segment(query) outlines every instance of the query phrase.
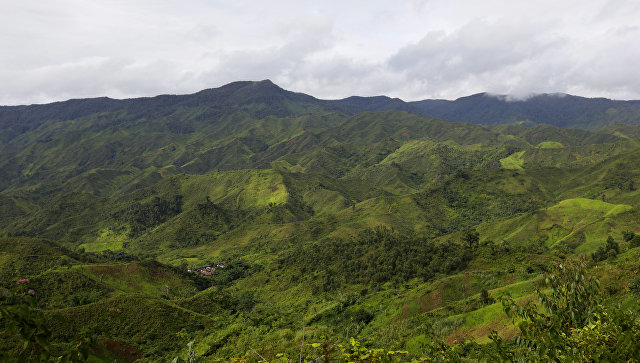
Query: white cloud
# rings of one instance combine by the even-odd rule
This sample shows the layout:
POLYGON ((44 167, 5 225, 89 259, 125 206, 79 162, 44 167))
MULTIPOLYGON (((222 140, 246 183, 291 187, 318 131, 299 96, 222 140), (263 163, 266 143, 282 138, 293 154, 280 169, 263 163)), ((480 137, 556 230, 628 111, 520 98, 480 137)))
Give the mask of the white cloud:
POLYGON ((167 0, 108 1, 52 0, 37 3, 0 0, 0 97, 0 104, 18 104, 97 96, 125 97, 146 96, 164 93, 188 93, 238 80, 257 80, 269 78, 283 87, 325 98, 383 94, 408 99, 440 97, 454 98, 485 91, 501 94, 523 95, 542 92, 564 92, 582 95, 640 99, 640 73, 634 70, 640 62, 639 29, 640 4, 633 0, 553 1, 520 2, 503 0, 472 1, 418 0, 396 3, 381 0, 304 2, 290 0, 225 2, 212 0, 193 0, 178 2, 167 0))

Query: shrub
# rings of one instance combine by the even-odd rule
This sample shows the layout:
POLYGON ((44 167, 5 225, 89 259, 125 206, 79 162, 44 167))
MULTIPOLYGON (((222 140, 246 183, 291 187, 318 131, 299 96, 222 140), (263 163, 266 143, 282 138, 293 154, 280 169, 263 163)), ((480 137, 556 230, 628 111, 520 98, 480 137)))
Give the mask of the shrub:
POLYGON ((368 324, 374 318, 374 314, 371 313, 361 308, 351 313, 351 317, 354 322, 368 324))
POLYGON ((629 285, 629 289, 634 295, 639 296, 640 296, 640 277, 636 277, 631 281, 629 285))
POLYGON ((480 293, 480 298, 483 304, 487 305, 495 302, 495 299, 491 297, 487 289, 483 288, 480 293))
POLYGON ((640 327, 637 314, 623 311, 617 308, 608 309, 600 304, 599 281, 585 277, 585 264, 581 262, 565 265, 559 265, 546 275, 543 288, 536 288, 538 303, 530 302, 522 306, 512 299, 503 300, 504 311, 514 319, 523 320, 519 324, 520 334, 512 344, 505 343, 495 330, 489 335, 494 344, 498 357, 494 357, 502 360, 517 361, 583 362, 590 361, 630 361, 640 353, 640 327))
POLYGON ((607 258, 612 259, 618 255, 620 251, 619 244, 610 236, 608 236, 605 246, 599 247, 591 256, 594 261, 597 262, 607 259, 607 258))
POLYGON ((635 236, 635 233, 627 230, 628 231, 623 231, 623 237, 624 241, 628 242, 632 240, 635 236))

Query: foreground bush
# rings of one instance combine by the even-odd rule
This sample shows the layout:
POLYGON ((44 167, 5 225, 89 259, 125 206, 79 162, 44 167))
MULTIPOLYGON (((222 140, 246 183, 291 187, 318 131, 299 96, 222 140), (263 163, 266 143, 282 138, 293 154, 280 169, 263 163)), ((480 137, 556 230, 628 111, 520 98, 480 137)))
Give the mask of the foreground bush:
POLYGON ((517 322, 521 334, 512 342, 504 342, 495 330, 490 337, 495 342, 496 357, 504 361, 547 362, 582 362, 603 361, 640 362, 640 322, 637 314, 620 308, 607 308, 601 304, 599 281, 585 277, 585 264, 581 262, 557 266, 544 278, 544 286, 536 289, 537 301, 529 302, 522 306, 512 299, 503 300, 504 311, 517 322))

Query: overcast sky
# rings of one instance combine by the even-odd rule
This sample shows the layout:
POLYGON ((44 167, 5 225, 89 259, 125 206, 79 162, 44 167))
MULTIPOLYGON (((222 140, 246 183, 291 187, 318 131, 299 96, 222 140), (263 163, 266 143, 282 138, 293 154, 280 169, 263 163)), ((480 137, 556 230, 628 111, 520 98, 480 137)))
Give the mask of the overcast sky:
POLYGON ((640 0, 547 0, 525 1, 503 0, 312 1, 296 0, 245 1, 187 0, 0 0, 0 104, 28 104, 85 97, 108 96, 115 98, 189 93, 220 86, 233 81, 270 79, 285 89, 307 93, 320 98, 341 98, 353 95, 369 96, 382 94, 409 100, 432 98, 452 99, 484 91, 521 97, 532 93, 557 92, 622 99, 640 99, 640 0))

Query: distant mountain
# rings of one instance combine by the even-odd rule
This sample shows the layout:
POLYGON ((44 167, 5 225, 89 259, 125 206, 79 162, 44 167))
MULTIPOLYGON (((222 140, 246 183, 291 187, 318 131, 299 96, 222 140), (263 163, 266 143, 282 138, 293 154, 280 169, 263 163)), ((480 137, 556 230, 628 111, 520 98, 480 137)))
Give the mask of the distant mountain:
POLYGON ((199 117, 204 118, 220 118, 242 109, 253 117, 262 118, 269 116, 284 117, 321 111, 342 113, 352 115, 367 111, 403 111, 430 118, 438 118, 444 121, 491 125, 519 122, 528 122, 566 128, 597 129, 614 122, 629 124, 640 124, 640 101, 620 101, 603 98, 587 98, 563 94, 541 94, 522 100, 511 100, 508 96, 482 93, 460 98, 453 101, 436 99, 407 102, 400 99, 383 96, 366 97, 354 96, 337 100, 321 100, 309 95, 284 90, 269 80, 257 81, 240 81, 188 95, 162 95, 151 97, 118 100, 107 98, 76 99, 48 104, 17 106, 0 106, 0 142, 5 142, 20 134, 38 127, 45 121, 57 120, 61 121, 80 118, 99 113, 112 112, 122 112, 121 122, 144 118, 167 117, 180 109, 199 107, 208 109, 199 117))
POLYGON ((495 125, 519 122, 551 125, 557 127, 596 130, 611 123, 640 124, 640 101, 621 101, 602 98, 587 98, 564 94, 541 94, 525 99, 512 99, 505 95, 492 95, 485 92, 453 100, 430 99, 408 102, 384 96, 368 97, 352 97, 328 102, 338 108, 348 112, 400 110, 431 118, 436 118, 452 122, 462 122, 485 125, 495 125))
POLYGON ((441 100, 426 100, 408 103, 420 109, 424 114, 434 116, 447 121, 457 121, 488 125, 492 125, 522 121, 547 124, 558 127, 569 128, 596 129, 607 125, 612 122, 617 122, 633 124, 640 124, 640 101, 619 101, 602 98, 587 98, 563 94, 540 94, 524 100, 511 100, 504 96, 497 96, 481 93, 451 101, 441 100))
POLYGON ((387 111, 392 110, 403 111, 427 117, 433 117, 420 107, 404 101, 398 98, 392 98, 385 96, 364 97, 358 96, 352 96, 344 99, 329 101, 325 101, 325 105, 334 107, 345 112, 353 114, 365 111, 369 111, 373 112, 378 111, 387 111))
POLYGON ((204 118, 220 118, 243 107, 254 117, 278 116, 280 117, 307 112, 313 109, 319 109, 322 102, 308 95, 286 91, 267 80, 259 82, 242 81, 231 83, 215 89, 208 89, 189 95, 160 95, 155 97, 118 100, 107 98, 76 99, 48 104, 23 106, 8 106, 0 107, 0 142, 5 142, 18 135, 37 128, 47 121, 62 121, 80 118, 95 114, 121 112, 119 119, 122 123, 142 118, 149 119, 170 116, 180 109, 199 107, 208 109, 199 117, 204 118), (258 105, 250 110, 246 109, 248 105, 258 105))

